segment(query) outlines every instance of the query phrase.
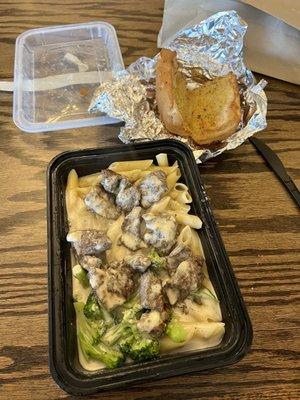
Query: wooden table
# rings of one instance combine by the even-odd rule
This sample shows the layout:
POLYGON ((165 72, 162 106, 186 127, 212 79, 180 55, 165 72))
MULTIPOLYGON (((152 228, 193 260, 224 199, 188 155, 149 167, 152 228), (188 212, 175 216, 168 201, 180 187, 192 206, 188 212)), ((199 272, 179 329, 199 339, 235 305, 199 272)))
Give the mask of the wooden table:
MULTIPOLYGON (((300 399, 300 393, 297 387, 297 351, 299 347, 299 333, 296 307, 299 303, 299 215, 295 204, 249 142, 236 149, 208 162, 199 168, 212 204, 216 218, 253 323, 254 335, 252 350, 242 361, 233 366, 202 374, 196 374, 158 381, 100 395, 101 399, 227 399, 300 399)), ((45 172, 48 162, 57 154, 66 150, 117 144, 117 127, 97 127, 35 135, 21 133, 12 123, 12 94, 1 92, 0 97, 0 117, 1 125, 0 148, 0 236, 0 277, 0 358, 1 400, 22 399, 71 399, 51 378, 48 367, 46 223, 45 172)), ((156 39, 161 23, 163 8, 163 0, 139 0, 99 1, 71 0, 67 1, 7 0, 0 3, 0 51, 1 55, 0 80, 13 78, 14 43, 17 36, 25 30, 49 25, 104 20, 115 25, 126 65, 143 55, 152 56, 156 54, 156 39)), ((294 180, 300 185, 299 164, 300 160, 299 131, 299 87, 270 78, 267 93, 269 100, 268 128, 259 135, 278 153, 294 180)))

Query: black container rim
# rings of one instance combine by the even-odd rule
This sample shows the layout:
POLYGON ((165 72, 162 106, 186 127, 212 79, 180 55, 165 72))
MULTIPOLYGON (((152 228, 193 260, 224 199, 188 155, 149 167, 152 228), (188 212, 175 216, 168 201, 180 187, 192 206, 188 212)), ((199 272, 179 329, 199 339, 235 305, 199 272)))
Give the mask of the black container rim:
MULTIPOLYGON (((184 144, 176 140, 160 140, 152 142, 145 142, 132 145, 118 145, 110 147, 96 148, 63 152, 53 158, 50 162, 47 169, 47 212, 48 222, 47 226, 48 240, 48 284, 49 340, 49 359, 50 369, 53 377, 60 387, 71 394, 77 395, 90 394, 109 389, 124 386, 134 382, 147 381, 154 378, 170 377, 184 373, 207 370, 235 363, 241 359, 250 348, 253 336, 251 323, 227 254, 207 198, 192 151, 184 144), (209 226, 209 240, 213 240, 217 250, 217 262, 222 266, 227 279, 226 283, 231 292, 223 288, 232 299, 231 312, 235 326, 239 334, 232 338, 228 342, 216 356, 216 351, 220 350, 220 345, 213 348, 185 353, 171 354, 155 360, 140 364, 134 364, 115 370, 97 374, 86 374, 85 379, 77 376, 69 367, 63 355, 62 338, 57 337, 59 325, 62 321, 57 322, 60 315, 59 288, 54 278, 55 268, 61 268, 61 243, 55 244, 53 238, 54 222, 58 217, 58 204, 53 204, 53 198, 58 170, 65 163, 78 157, 82 160, 103 155, 111 157, 120 152, 125 156, 133 151, 133 159, 137 159, 137 152, 148 150, 158 152, 166 152, 166 148, 176 153, 181 154, 188 169, 190 184, 202 194, 199 202, 205 215, 205 224, 209 226), (203 364, 203 360, 210 360, 207 364, 203 364)), ((116 161, 111 158, 110 162, 116 161)))

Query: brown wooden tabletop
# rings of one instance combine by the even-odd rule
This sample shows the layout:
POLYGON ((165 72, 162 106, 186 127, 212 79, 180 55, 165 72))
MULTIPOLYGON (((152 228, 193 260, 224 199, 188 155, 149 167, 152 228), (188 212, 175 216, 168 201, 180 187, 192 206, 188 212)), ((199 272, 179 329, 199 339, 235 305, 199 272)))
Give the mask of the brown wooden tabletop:
MULTIPOLYGON (((299 276, 300 252, 299 214, 296 206, 286 191, 248 141, 240 147, 208 162, 199 169, 208 192, 217 221, 251 318, 254 332, 252 349, 239 364, 206 373, 199 373, 135 385, 125 390, 111 391, 97 396, 102 399, 169 399, 300 399, 297 357, 299 346, 299 276)), ((0 97, 0 277, 0 361, 0 399, 67 399, 72 397, 59 388, 50 376, 48 365, 47 284, 45 172, 48 162, 61 151, 91 147, 102 147, 118 143, 116 127, 95 127, 44 134, 23 134, 12 122, 12 94, 1 92, 0 97)), ((25 30, 50 25, 104 20, 115 25, 126 66, 141 55, 152 56, 157 52, 156 41, 162 18, 163 0, 126 0, 98 1, 71 0, 1 0, 0 5, 0 80, 13 78, 14 47, 16 37, 25 30)), ((292 178, 300 187, 300 151, 299 134, 300 98, 299 87, 268 77, 269 84, 266 90, 269 99, 268 128, 259 134, 279 155, 292 178)))

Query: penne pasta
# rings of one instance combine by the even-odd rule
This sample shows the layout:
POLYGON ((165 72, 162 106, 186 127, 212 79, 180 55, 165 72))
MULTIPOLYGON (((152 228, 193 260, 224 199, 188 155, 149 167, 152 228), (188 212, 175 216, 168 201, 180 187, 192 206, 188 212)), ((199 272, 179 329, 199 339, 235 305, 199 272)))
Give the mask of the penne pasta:
POLYGON ((140 169, 135 169, 133 170, 122 171, 118 172, 118 173, 122 175, 127 177, 129 181, 133 183, 134 182, 138 180, 141 177, 145 175, 145 172, 148 173, 147 171, 143 171, 140 169))
POLYGON ((86 176, 80 177, 78 181, 78 186, 82 188, 82 187, 95 186, 100 183, 100 174, 99 172, 97 173, 86 176))
POLYGON ((124 171, 137 170, 145 170, 149 169, 153 162, 153 160, 138 160, 134 161, 120 161, 112 163, 112 164, 107 168, 115 172, 124 171))
POLYGON ((176 183, 170 194, 171 197, 178 202, 183 204, 187 204, 192 202, 192 198, 188 191, 188 190, 187 186, 181 183, 176 183))
POLYGON ((181 170, 177 169, 171 173, 167 176, 167 184, 169 191, 171 191, 179 179, 181 175, 180 171, 181 170))
POLYGON ((197 321, 202 323, 209 322, 222 322, 222 316, 219 303, 210 297, 208 296, 204 296, 201 299, 202 304, 198 304, 193 301, 189 299, 185 299, 184 303, 189 311, 189 316, 197 321))
POLYGON ((188 191, 184 192, 179 192, 179 193, 177 197, 177 201, 183 204, 188 204, 192 202, 192 199, 188 191))
POLYGON ((68 176, 66 190, 66 206, 69 219, 71 219, 74 212, 76 208, 76 204, 78 200, 77 188, 78 186, 78 176, 75 170, 71 170, 68 176))
POLYGON ((122 225, 124 221, 124 215, 121 215, 120 217, 111 224, 107 231, 107 235, 109 238, 113 243, 117 241, 117 239, 122 233, 122 225))
POLYGON ((78 187, 77 189, 77 193, 80 198, 84 198, 90 191, 93 188, 89 186, 87 187, 78 187))
POLYGON ((76 204, 78 200, 78 197, 77 188, 73 189, 68 189, 66 192, 66 206, 69 218, 73 213, 76 208, 76 204))
POLYGON ((180 225, 188 226, 192 228, 199 229, 202 227, 202 222, 200 218, 194 215, 183 213, 177 212, 173 212, 175 217, 177 221, 180 225))
POLYGON ((169 166, 168 159, 168 157, 166 153, 161 153, 157 155, 156 154, 156 159, 158 164, 161 168, 163 166, 165 167, 169 166))
POLYGON ((203 281, 203 285, 214 295, 217 297, 217 295, 210 280, 208 276, 207 269, 206 270, 206 274, 204 269, 204 274, 205 276, 203 281))
POLYGON ((179 321, 184 324, 186 324, 193 323, 199 321, 194 316, 189 313, 185 313, 183 310, 182 305, 180 306, 175 306, 173 312, 174 317, 179 321))
POLYGON ((77 187, 78 185, 78 176, 75 170, 73 168, 69 173, 67 181, 67 186, 66 190, 68 191, 77 187))
POLYGON ((185 184, 178 182, 180 183, 176 183, 175 188, 177 191, 182 192, 188 192, 188 188, 185 184))
POLYGON ((215 337, 221 337, 224 333, 224 323, 222 322, 218 322, 202 323, 200 322, 195 324, 194 334, 195 336, 205 340, 211 340, 215 337))
POLYGON ((178 244, 181 244, 185 246, 190 246, 191 244, 192 237, 191 233, 191 229, 190 226, 185 226, 181 231, 177 239, 178 244))
POLYGON ((108 262, 118 261, 122 261, 125 257, 131 253, 126 247, 120 244, 119 245, 120 238, 123 232, 122 231, 122 226, 124 219, 124 215, 121 215, 118 219, 114 221, 108 229, 107 231, 107 235, 112 242, 112 246, 111 247, 106 253, 107 258, 108 262))
POLYGON ((147 175, 152 172, 160 170, 165 172, 167 176, 167 182, 169 179, 170 183, 173 178, 175 184, 177 180, 178 180, 180 176, 180 172, 176 166, 169 167, 165 167, 151 166, 149 169, 141 171, 140 174, 139 178, 135 181, 134 185, 137 186, 138 186, 142 179, 147 175), (177 179, 175 179, 175 175, 176 176, 179 175, 177 179), (172 177, 169 176, 172 175, 172 177))
POLYGON ((173 350, 179 349, 181 347, 185 346, 192 338, 194 334, 192 324, 191 326, 187 326, 187 337, 185 341, 181 342, 175 342, 172 340, 167 336, 162 337, 160 340, 160 348, 162 353, 167 353, 173 350))
POLYGON ((183 205, 191 203, 191 198, 188 192, 184 192, 178 191, 174 189, 170 192, 170 197, 174 200, 183 205))
POLYGON ((188 213, 189 212, 191 207, 188 205, 183 203, 179 203, 178 201, 171 199, 170 198, 169 207, 170 209, 176 211, 188 213))
MULTIPOLYGON (((123 262, 124 258, 131 254, 131 251, 129 249, 122 245, 118 245, 116 241, 109 250, 108 249, 106 253, 107 261, 110 263, 117 261, 121 262, 122 260, 123 262)), ((119 239, 119 238, 120 237, 116 238, 119 239)))
POLYGON ((163 171, 168 175, 169 175, 174 172, 179 171, 176 173, 180 173, 180 172, 177 166, 161 166, 152 165, 149 169, 148 171, 151 172, 159 170, 163 171))
POLYGON ((204 259, 204 254, 201 241, 197 232, 193 229, 191 229, 191 246, 192 250, 195 255, 200 256, 204 259))
POLYGON ((165 211, 168 206, 170 199, 171 198, 167 196, 165 197, 164 197, 159 201, 155 203, 150 207, 149 212, 155 214, 161 213, 165 211))

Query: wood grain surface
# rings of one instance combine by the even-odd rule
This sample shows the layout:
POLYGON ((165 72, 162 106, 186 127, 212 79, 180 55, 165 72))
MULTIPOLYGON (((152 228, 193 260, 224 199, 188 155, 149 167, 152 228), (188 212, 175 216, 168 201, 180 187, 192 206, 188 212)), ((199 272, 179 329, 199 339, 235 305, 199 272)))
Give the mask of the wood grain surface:
MULTIPOLYGON (((293 201, 249 142, 240 147, 208 162, 199 169, 207 189, 217 221, 251 318, 254 331, 252 351, 238 364, 207 373, 195 374, 135 385, 127 389, 109 392, 91 398, 140 400, 157 399, 236 399, 243 400, 265 399, 299 399, 299 274, 300 254, 299 213, 293 201)), ((24 400, 65 399, 74 398, 60 389, 50 376, 48 365, 46 223, 45 172, 48 162, 61 151, 98 146, 102 147, 118 143, 116 127, 97 127, 43 134, 23 134, 12 123, 12 94, 1 92, 0 97, 0 282, 0 400, 20 399, 24 400)), ((25 30, 49 25, 104 20, 115 25, 126 65, 143 55, 152 56, 156 54, 156 38, 161 24, 163 8, 163 0, 86 1, 82 0, 40 1, 30 0, 1 0, 0 5, 0 80, 13 78, 14 46, 16 37, 25 30)), ((292 177, 300 187, 300 149, 299 136, 300 98, 299 87, 267 77, 269 84, 266 91, 269 99, 268 128, 259 134, 279 155, 292 177)))

